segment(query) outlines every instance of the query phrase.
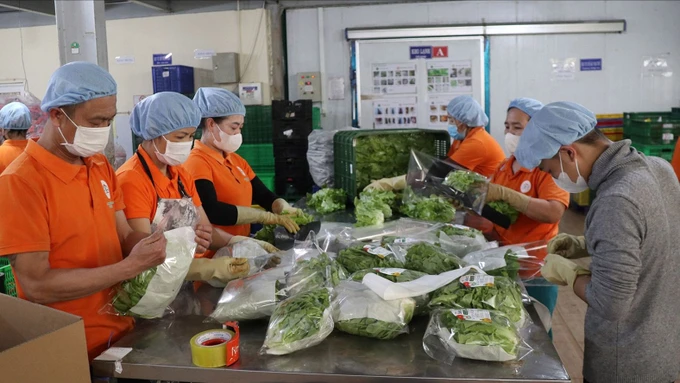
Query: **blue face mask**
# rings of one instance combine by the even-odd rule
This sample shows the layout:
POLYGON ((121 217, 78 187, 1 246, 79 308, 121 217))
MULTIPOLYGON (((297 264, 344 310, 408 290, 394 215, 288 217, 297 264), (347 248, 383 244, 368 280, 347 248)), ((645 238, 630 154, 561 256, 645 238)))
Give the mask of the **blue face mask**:
POLYGON ((458 128, 454 125, 449 125, 448 128, 448 132, 453 139, 456 140, 462 141, 465 137, 465 133, 462 133, 462 134, 458 132, 458 128))

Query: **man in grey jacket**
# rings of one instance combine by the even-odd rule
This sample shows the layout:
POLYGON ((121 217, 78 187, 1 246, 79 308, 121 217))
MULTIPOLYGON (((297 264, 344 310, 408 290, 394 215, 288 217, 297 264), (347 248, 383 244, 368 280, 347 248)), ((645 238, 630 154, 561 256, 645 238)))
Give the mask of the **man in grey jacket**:
POLYGON ((597 122, 594 114, 576 103, 558 102, 547 105, 535 114, 527 126, 515 153, 516 158, 524 168, 537 168, 552 174, 559 186, 571 193, 583 192, 589 188, 598 191, 586 220, 585 238, 561 235, 551 242, 548 255, 541 275, 553 283, 570 286, 578 296, 588 304, 585 323, 584 379, 591 383, 666 383, 675 381, 680 371, 680 259, 680 185, 670 165, 660 158, 646 156, 636 151, 628 140, 613 143, 594 128, 597 122), (592 256, 590 270, 585 270, 566 258, 592 256))

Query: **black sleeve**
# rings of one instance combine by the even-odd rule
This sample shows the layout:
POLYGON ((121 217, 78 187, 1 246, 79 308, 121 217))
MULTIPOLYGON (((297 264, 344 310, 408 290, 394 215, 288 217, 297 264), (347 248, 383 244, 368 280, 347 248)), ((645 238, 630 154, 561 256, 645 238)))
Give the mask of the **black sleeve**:
POLYGON ((212 182, 204 179, 195 180, 195 185, 203 206, 205 212, 211 224, 225 226, 232 226, 236 224, 238 216, 238 212, 236 206, 218 201, 217 198, 216 191, 212 182))
POLYGON ((252 190, 252 203, 256 204, 266 209, 266 210, 271 211, 272 205, 275 200, 278 199, 278 196, 268 189, 257 176, 251 180, 252 190))

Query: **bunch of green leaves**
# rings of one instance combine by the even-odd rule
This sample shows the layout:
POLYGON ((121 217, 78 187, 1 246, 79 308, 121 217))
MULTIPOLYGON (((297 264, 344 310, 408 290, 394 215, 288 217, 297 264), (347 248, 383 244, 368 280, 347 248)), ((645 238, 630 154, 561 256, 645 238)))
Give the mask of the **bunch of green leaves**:
POLYGON ((345 209, 347 196, 346 192, 342 189, 324 188, 313 194, 307 194, 307 205, 320 214, 326 214, 345 209))
MULTIPOLYGON (((429 304, 430 308, 457 308, 498 310, 507 316, 513 323, 518 323, 522 321, 524 311, 520 288, 514 281, 506 277, 493 277, 494 280, 492 285, 488 285, 473 287, 467 287, 458 280, 452 282, 434 292, 429 304)), ((482 274, 471 274, 474 276, 485 276, 482 274)))
POLYGON ((458 317, 449 310, 444 310, 437 313, 441 325, 450 331, 453 335, 453 340, 459 344, 483 346, 499 346, 506 352, 511 355, 517 355, 518 351, 518 346, 521 340, 514 327, 507 317, 501 313, 490 311, 491 322, 465 320, 458 317))
POLYGON ((392 191, 386 191, 375 189, 368 189, 361 192, 359 197, 360 201, 373 202, 377 201, 387 205, 392 209, 397 208, 398 200, 398 196, 392 191))
POLYGON ((265 341, 265 347, 270 348, 284 347, 290 344, 313 336, 319 333, 322 325, 324 311, 330 308, 330 294, 327 288, 318 288, 294 296, 285 300, 278 305, 272 314, 265 341))
POLYGON ((436 275, 448 271, 460 268, 461 261, 458 257, 446 253, 441 248, 431 244, 422 242, 412 246, 408 250, 406 256, 406 261, 405 266, 407 269, 419 271, 432 275, 436 275))
POLYGON ((385 219, 391 217, 392 211, 388 205, 378 200, 363 201, 357 198, 355 200, 355 210, 356 222, 355 226, 358 227, 378 225, 384 223, 385 219))
POLYGON ((487 178, 479 174, 470 171, 462 170, 457 170, 452 172, 451 172, 445 177, 444 184, 453 188, 457 190, 465 193, 469 191, 474 187, 484 186, 488 182, 487 178))
POLYGON ((373 180, 398 176, 407 173, 411 149, 426 153, 430 155, 435 155, 435 143, 438 135, 427 132, 400 133, 386 132, 382 134, 375 134, 357 137, 355 147, 356 160, 355 165, 356 171, 357 189, 361 190, 373 180))
POLYGON ((520 265, 519 260, 516 253, 510 249, 504 255, 506 266, 504 267, 492 270, 485 270, 488 275, 510 277, 508 278, 515 279, 518 274, 520 269, 520 265))
POLYGON ((404 326, 398 323, 381 321, 373 318, 357 318, 343 321, 339 321, 335 324, 338 329, 344 332, 355 335, 383 340, 393 339, 394 338, 404 331, 404 326))
POLYGON ((517 220, 519 216, 519 212, 513 207, 508 203, 504 201, 493 201, 488 203, 489 206, 498 212, 510 218, 511 224, 514 224, 517 220))
POLYGON ((439 232, 442 232, 451 237, 458 236, 463 236, 471 238, 475 238, 480 235, 482 235, 482 232, 476 229, 459 226, 451 225, 446 225, 440 229, 439 232))
POLYGON ((140 300, 145 294, 149 284, 155 275, 158 268, 154 267, 143 272, 131 279, 122 282, 112 302, 114 307, 117 312, 123 315, 128 315, 130 310, 137 305, 140 300))
POLYGON ((335 260, 331 258, 325 253, 321 253, 319 256, 297 262, 295 266, 286 276, 286 295, 291 296, 304 292, 324 287, 336 286, 342 280, 347 279, 347 273, 343 267, 335 260))
POLYGON ((382 256, 370 253, 364 249, 364 245, 355 245, 341 251, 338 255, 337 260, 349 273, 354 273, 361 270, 375 268, 385 268, 394 267, 399 268, 405 265, 393 255, 382 256))
MULTIPOLYGON (((269 243, 273 245, 275 241, 275 236, 274 232, 277 225, 263 225, 262 229, 257 232, 254 237, 255 239, 264 241, 269 243)), ((314 217, 301 211, 294 215, 282 214, 290 217, 294 222, 300 226, 308 224, 314 221, 314 217)))
POLYGON ((411 218, 429 221, 440 222, 452 222, 455 218, 455 209, 448 200, 440 196, 432 195, 429 197, 423 197, 416 195, 410 188, 406 188, 404 201, 400 209, 401 213, 411 218))

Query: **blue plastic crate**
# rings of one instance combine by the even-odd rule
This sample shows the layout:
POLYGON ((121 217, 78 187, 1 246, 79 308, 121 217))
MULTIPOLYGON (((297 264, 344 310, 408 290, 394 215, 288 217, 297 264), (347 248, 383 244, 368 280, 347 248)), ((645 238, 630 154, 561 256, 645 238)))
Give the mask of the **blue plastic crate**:
POLYGON ((165 66, 156 66, 152 67, 153 88, 154 93, 169 91, 181 93, 194 93, 194 68, 181 65, 169 65, 165 66))

